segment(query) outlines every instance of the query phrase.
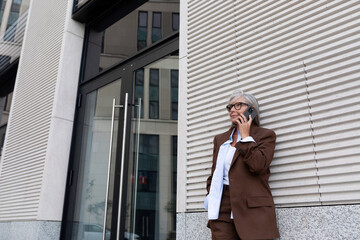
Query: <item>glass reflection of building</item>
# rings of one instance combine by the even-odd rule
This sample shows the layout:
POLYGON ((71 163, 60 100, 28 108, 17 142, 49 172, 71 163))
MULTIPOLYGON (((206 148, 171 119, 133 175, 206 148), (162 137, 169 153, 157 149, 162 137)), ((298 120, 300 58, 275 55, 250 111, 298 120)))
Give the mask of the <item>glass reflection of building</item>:
POLYGON ((29 8, 29 0, 0 0, 0 37, 1 35, 0 44, 0 71, 9 64, 18 58, 20 54, 21 46, 23 38, 26 21, 28 6, 29 8))
POLYGON ((24 33, 29 5, 30 0, 0 0, 0 87, 0 149, 1 147, 0 154, 1 155, 3 144, 4 146, 5 136, 12 98, 12 92, 15 82, 17 67, 17 63, 20 55, 24 33), (15 74, 9 74, 9 72, 13 72, 15 74))
POLYGON ((0 157, 2 153, 2 151, 3 145, 4 145, 6 129, 9 115, 12 97, 12 92, 4 97, 0 98, 0 157))
POLYGON ((133 125, 133 138, 136 142, 137 126, 137 120, 140 124, 139 131, 139 152, 134 149, 130 150, 133 154, 133 158, 129 162, 129 171, 133 180, 128 183, 128 188, 132 190, 132 194, 127 196, 127 210, 126 231, 134 233, 149 239, 172 239, 175 235, 176 226, 175 209, 176 203, 177 133, 177 98, 178 70, 178 54, 176 52, 138 70, 135 73, 134 103, 138 104, 137 99, 142 99, 142 109, 138 112, 134 112, 133 125), (141 112, 140 117, 140 121, 138 121, 139 112, 141 112), (135 222, 130 220, 135 218, 135 222))
POLYGON ((87 62, 85 74, 85 79, 88 79, 109 68, 137 54, 138 52, 171 35, 179 30, 179 5, 178 1, 167 2, 157 1, 149 1, 128 14, 101 32, 91 29, 88 44, 90 51, 88 57, 92 58, 91 64, 87 62))

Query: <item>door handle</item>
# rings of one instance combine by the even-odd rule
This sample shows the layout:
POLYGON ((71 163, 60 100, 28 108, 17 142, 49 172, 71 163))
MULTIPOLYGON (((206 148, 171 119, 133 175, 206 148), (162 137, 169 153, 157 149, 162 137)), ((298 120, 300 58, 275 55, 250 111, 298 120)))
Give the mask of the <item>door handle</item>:
POLYGON ((139 104, 134 106, 138 107, 137 115, 136 138, 136 147, 135 145, 136 150, 134 172, 134 200, 133 198, 134 205, 132 213, 132 220, 133 220, 132 224, 133 228, 132 230, 133 234, 132 235, 131 240, 134 240, 135 236, 135 232, 136 216, 137 195, 138 175, 138 171, 139 153, 139 149, 140 131, 140 127, 141 111, 142 99, 140 98, 139 97, 138 102, 139 104))
POLYGON ((120 236, 120 228, 121 212, 122 200, 123 182, 124 168, 125 152, 126 130, 127 120, 128 100, 128 93, 125 94, 124 113, 123 132, 122 144, 121 161, 120 177, 119 196, 118 212, 117 229, 117 235, 116 239, 119 240, 120 236))
POLYGON ((110 176, 112 153, 113 134, 114 128, 115 108, 120 107, 122 107, 122 105, 116 105, 116 100, 115 98, 113 99, 112 110, 111 124, 110 133, 109 155, 108 162, 107 177, 106 190, 105 201, 105 205, 104 214, 102 239, 105 240, 106 240, 106 222, 108 206, 108 196, 109 192, 110 176))
MULTIPOLYGON (((126 93, 125 96, 125 104, 123 105, 116 105, 116 100, 115 98, 113 99, 112 110, 111 124, 110 135, 109 158, 108 160, 107 179, 106 189, 104 214, 102 240, 106 240, 106 222, 108 206, 109 184, 110 186, 110 175, 111 165, 112 153, 113 133, 114 129, 115 109, 115 108, 119 108, 124 107, 124 114, 123 141, 121 163, 120 184, 120 189, 119 196, 123 195, 122 194, 122 188, 123 170, 125 142, 126 130, 127 111, 128 103, 128 93, 126 93)), ((118 218, 118 226, 117 239, 119 239, 119 227, 120 223, 118 218)), ((119 198, 119 210, 121 207, 121 198, 119 198)))
POLYGON ((149 237, 149 218, 150 217, 146 216, 146 236, 149 237))

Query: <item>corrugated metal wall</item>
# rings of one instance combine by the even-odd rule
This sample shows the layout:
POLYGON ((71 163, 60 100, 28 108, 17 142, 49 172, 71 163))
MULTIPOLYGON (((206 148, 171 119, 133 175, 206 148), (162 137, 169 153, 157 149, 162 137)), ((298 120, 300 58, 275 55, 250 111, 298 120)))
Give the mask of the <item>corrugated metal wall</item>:
POLYGON ((270 183, 276 206, 299 206, 360 203, 360 28, 360 2, 356 0, 347 1, 239 1, 189 0, 188 11, 187 94, 187 122, 186 211, 201 210, 205 193, 205 181, 210 173, 213 136, 226 130, 230 124, 225 108, 226 102, 233 89, 240 88, 255 95, 260 102, 262 126, 273 129, 277 134, 277 143, 275 157, 271 168, 272 174, 270 183))
POLYGON ((51 120, 54 96, 57 81, 59 64, 63 35, 66 11, 69 1, 52 1, 32 0, 29 12, 29 16, 24 39, 16 82, 4 149, 4 154, 0 166, 0 221, 36 219, 38 215, 38 209, 42 187, 43 174, 51 120))

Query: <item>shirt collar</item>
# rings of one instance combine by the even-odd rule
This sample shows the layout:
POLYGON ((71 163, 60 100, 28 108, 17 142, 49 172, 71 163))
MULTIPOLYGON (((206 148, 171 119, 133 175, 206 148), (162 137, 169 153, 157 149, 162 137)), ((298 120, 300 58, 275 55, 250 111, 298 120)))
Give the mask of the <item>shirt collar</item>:
MULTIPOLYGON (((228 139, 225 143, 224 141, 224 144, 228 144, 232 142, 233 140, 232 135, 233 137, 234 131, 237 129, 235 128, 234 128, 231 133, 230 136, 229 141, 228 139)), ((239 130, 238 133, 237 142, 240 142, 241 141, 241 137, 240 132, 239 130)))

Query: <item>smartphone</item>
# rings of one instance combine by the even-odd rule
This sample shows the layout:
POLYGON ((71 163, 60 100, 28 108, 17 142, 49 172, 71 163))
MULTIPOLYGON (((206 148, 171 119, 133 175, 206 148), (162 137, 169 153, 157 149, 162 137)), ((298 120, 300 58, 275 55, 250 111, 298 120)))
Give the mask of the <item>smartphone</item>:
MULTIPOLYGON (((251 106, 249 106, 245 111, 244 113, 243 113, 247 120, 248 121, 249 121, 249 117, 251 114, 253 121, 257 115, 257 111, 251 106)), ((241 122, 241 121, 239 118, 240 122, 241 122)))

